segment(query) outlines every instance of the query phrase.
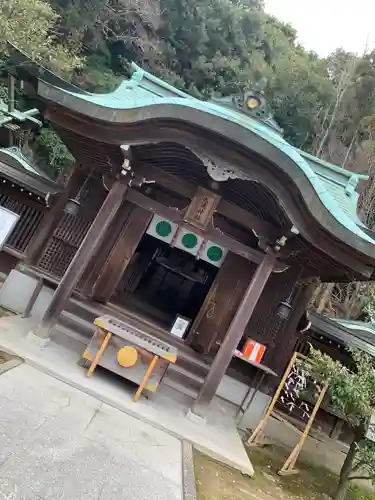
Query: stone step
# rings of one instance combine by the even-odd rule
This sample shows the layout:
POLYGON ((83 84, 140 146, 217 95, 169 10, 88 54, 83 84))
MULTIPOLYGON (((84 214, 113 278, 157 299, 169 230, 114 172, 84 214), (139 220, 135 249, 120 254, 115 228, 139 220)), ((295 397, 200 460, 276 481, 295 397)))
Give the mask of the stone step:
POLYGON ((193 399, 197 398, 198 392, 198 391, 191 387, 187 386, 186 386, 185 382, 174 379, 169 378, 168 375, 163 379, 163 385, 171 389, 187 396, 193 399))
POLYGON ((200 389, 204 382, 204 377, 199 376, 191 370, 186 369, 180 366, 177 362, 175 365, 170 365, 164 380, 164 384, 194 399, 199 393, 200 389))
POLYGON ((58 324, 66 327, 73 330, 82 335, 86 339, 86 343, 91 338, 95 331, 95 327, 92 322, 80 317, 73 313, 67 311, 63 311, 59 319, 58 324))
POLYGON ((51 336, 51 340, 55 343, 71 351, 75 352, 80 355, 84 352, 84 350, 87 345, 87 338, 73 329, 72 329, 60 324, 57 324, 52 331, 51 336))

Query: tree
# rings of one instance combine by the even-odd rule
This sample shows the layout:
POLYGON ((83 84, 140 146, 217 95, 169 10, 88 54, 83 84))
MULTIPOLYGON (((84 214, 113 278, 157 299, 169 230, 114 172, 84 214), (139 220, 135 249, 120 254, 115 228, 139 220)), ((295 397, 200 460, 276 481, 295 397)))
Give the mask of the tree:
POLYGON ((91 83, 89 90, 95 91, 92 81, 102 90, 111 79, 111 71, 115 76, 127 73, 127 65, 131 60, 175 86, 197 97, 209 98, 213 95, 230 95, 250 88, 263 76, 268 77, 269 85, 267 95, 277 120, 285 131, 285 137, 298 147, 303 147, 310 151, 317 128, 317 122, 323 119, 323 110, 327 109, 333 98, 333 84, 328 75, 328 62, 304 50, 296 41, 296 32, 290 27, 265 13, 262 0, 157 0, 153 2, 129 0, 50 0, 60 15, 59 30, 62 36, 70 36, 83 45, 88 62, 81 73, 88 76, 77 81, 86 86, 84 80, 91 83))
MULTIPOLYGON (((365 117, 360 118, 353 110, 353 121, 357 120, 358 124, 345 126, 349 113, 342 114, 340 121, 335 122, 335 130, 345 142, 344 130, 348 134, 349 126, 352 126, 353 137, 350 141, 350 135, 347 135, 349 147, 347 147, 348 155, 350 145, 356 144, 350 154, 356 161, 356 165, 359 171, 365 171, 370 178, 362 189, 358 205, 358 215, 361 221, 373 231, 375 227, 375 114, 368 115, 374 108, 375 81, 371 67, 373 60, 366 62, 367 68, 365 72, 362 63, 356 67, 361 68, 356 85, 346 89, 346 93, 351 94, 351 106, 356 109, 358 114, 361 109, 365 117), (364 99, 363 94, 368 96, 370 104, 364 99), (354 100, 354 94, 358 97, 354 100), (352 103, 357 100, 357 104, 352 103), (362 90, 366 87, 366 91, 362 90)), ((348 319, 375 321, 375 283, 371 281, 367 282, 357 282, 343 284, 321 283, 311 305, 320 314, 342 317, 348 319)))
POLYGON ((367 99, 375 86, 372 55, 361 58, 339 51, 326 60, 305 50, 298 44, 295 30, 265 12, 262 0, 137 0, 48 0, 1 0, 0 27, 2 54, 6 51, 4 41, 9 39, 32 57, 58 72, 70 76, 74 83, 92 92, 105 92, 113 89, 127 73, 131 61, 192 95, 209 99, 213 95, 228 95, 248 90, 262 77, 267 77, 269 84, 266 93, 276 118, 285 133, 285 138, 297 147, 313 152, 318 149, 324 158, 330 160, 330 150, 340 151, 341 162, 351 168, 355 153, 358 149, 359 123, 369 109, 373 109, 374 99, 367 99), (356 71, 344 71, 352 60, 356 71))
MULTIPOLYGON (((6 101, 8 97, 5 83, 1 78, 6 76, 8 65, 8 41, 14 45, 34 60, 69 79, 74 70, 83 64, 83 60, 80 54, 81 47, 77 41, 69 40, 62 43, 58 36, 57 29, 58 16, 49 3, 43 0, 0 0, 0 99, 6 101)), ((41 163, 46 165, 52 176, 56 175, 60 169, 66 165, 70 165, 72 158, 65 146, 51 130, 45 129, 32 146, 29 141, 30 136, 23 136, 22 141, 19 137, 16 142, 28 156, 39 157, 40 152, 43 152, 41 163)), ((18 90, 17 99, 17 106, 21 109, 27 105, 27 100, 18 90)))
POLYGON ((0 56, 6 57, 7 53, 7 43, 8 41, 14 44, 32 58, 37 61, 60 73, 69 73, 82 62, 78 54, 79 47, 73 45, 63 44, 58 42, 55 36, 55 27, 58 16, 47 2, 40 0, 0 0, 0 56))
POLYGON ((312 152, 316 132, 324 118, 323 110, 327 109, 332 101, 334 92, 332 83, 328 77, 328 68, 326 62, 320 59, 315 54, 309 54, 296 44, 296 34, 273 19, 272 23, 268 22, 265 27, 266 38, 270 43, 274 61, 267 95, 278 122, 284 130, 285 138, 294 145, 307 151, 312 152))
POLYGON ((314 154, 319 157, 322 157, 324 152, 324 148, 330 136, 335 130, 338 120, 339 113, 342 109, 342 102, 349 88, 352 84, 355 76, 356 68, 358 62, 356 57, 354 55, 345 53, 342 51, 337 51, 337 53, 332 55, 327 61, 328 67, 328 73, 332 82, 334 85, 334 96, 328 108, 323 121, 321 134, 317 137, 318 141, 314 154))
POLYGON ((32 153, 35 159, 48 173, 50 175, 55 178, 59 175, 59 173, 65 170, 69 170, 73 165, 74 159, 66 146, 54 132, 54 131, 46 125, 42 130, 35 146, 33 149, 32 153))
POLYGON ((373 359, 362 351, 356 350, 351 351, 353 363, 351 367, 343 366, 340 362, 332 360, 329 356, 311 347, 310 354, 313 364, 306 363, 304 369, 318 381, 329 380, 329 393, 331 403, 336 411, 342 414, 353 431, 353 437, 346 457, 340 472, 337 490, 333 496, 334 500, 344 500, 348 491, 351 482, 358 479, 375 480, 375 444, 368 440, 366 436, 372 414, 375 410, 375 371, 373 359))

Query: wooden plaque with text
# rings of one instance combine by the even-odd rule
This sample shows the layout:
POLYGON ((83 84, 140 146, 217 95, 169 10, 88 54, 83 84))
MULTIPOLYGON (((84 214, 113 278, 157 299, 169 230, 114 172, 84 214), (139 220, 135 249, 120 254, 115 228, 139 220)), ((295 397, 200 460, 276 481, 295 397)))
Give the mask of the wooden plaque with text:
POLYGON ((219 195, 203 188, 199 187, 186 212, 184 219, 184 221, 193 226, 203 230, 206 229, 216 209, 221 198, 219 195))

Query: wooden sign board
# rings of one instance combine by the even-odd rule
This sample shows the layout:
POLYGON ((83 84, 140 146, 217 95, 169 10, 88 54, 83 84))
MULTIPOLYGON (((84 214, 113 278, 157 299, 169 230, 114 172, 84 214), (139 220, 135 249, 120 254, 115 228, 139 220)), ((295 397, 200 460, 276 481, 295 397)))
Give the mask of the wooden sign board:
POLYGON ((183 316, 179 315, 177 315, 171 327, 170 332, 173 336, 180 338, 183 338, 189 327, 191 323, 191 320, 183 316))
POLYGON ((14 228, 20 217, 19 215, 3 207, 0 207, 0 250, 2 250, 14 228))
POLYGON ((216 209, 221 198, 219 195, 203 188, 198 187, 196 194, 192 200, 188 208, 184 218, 184 221, 191 225, 200 229, 206 229, 216 209))

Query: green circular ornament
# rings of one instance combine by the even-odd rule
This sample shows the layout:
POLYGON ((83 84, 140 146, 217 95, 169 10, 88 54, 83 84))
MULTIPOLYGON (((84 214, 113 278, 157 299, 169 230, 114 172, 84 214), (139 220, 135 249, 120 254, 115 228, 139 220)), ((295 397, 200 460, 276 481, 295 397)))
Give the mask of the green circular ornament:
POLYGON ((160 237, 164 238, 168 237, 171 233, 172 231, 172 227, 170 223, 166 221, 161 221, 157 223, 155 228, 156 232, 160 237))
POLYGON ((186 233, 188 234, 184 234, 181 240, 182 245, 186 248, 188 249, 192 249, 197 245, 198 241, 198 240, 197 236, 192 233, 186 233))
POLYGON ((214 246, 210 246, 207 251, 207 256, 210 261, 214 262, 218 262, 222 259, 223 255, 223 251, 220 247, 214 246))

